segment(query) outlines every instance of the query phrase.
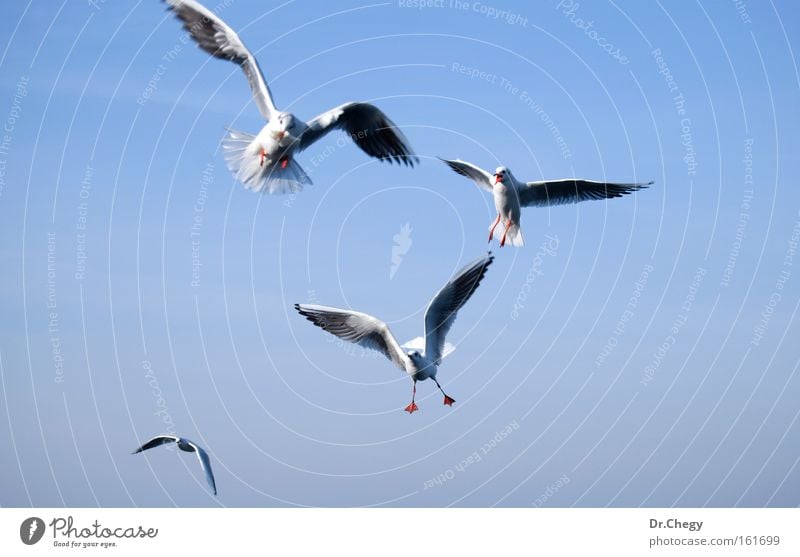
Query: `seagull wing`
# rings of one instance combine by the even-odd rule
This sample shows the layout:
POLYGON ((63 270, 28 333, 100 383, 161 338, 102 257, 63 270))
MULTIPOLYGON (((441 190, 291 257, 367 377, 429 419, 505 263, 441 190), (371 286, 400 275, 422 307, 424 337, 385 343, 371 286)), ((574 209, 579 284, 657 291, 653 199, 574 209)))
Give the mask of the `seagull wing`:
POLYGON ((345 131, 358 146, 369 156, 391 162, 395 162, 412 166, 419 161, 414 154, 407 139, 395 124, 379 109, 372 104, 360 102, 350 102, 328 111, 307 122, 308 128, 299 139, 299 149, 303 150, 333 130, 338 129, 345 131))
POLYGON ((179 438, 177 436, 165 435, 161 435, 153 438, 145 443, 133 452, 132 454, 136 454, 143 451, 168 443, 177 442, 179 438))
POLYGON ((529 182, 521 187, 518 191, 521 206, 547 206, 574 203, 587 200, 605 199, 616 198, 647 187, 654 182, 620 183, 603 182, 578 179, 564 179, 547 181, 529 182))
POLYGON ((460 272, 439 291, 429 304, 425 313, 425 356, 435 361, 438 366, 441 361, 445 345, 445 338, 456 318, 457 312, 469 299, 480 283, 494 258, 491 254, 487 254, 464 267, 460 272))
POLYGON ((295 308, 298 312, 320 328, 344 340, 355 343, 365 348, 376 350, 382 353, 400 369, 406 371, 407 354, 403 350, 385 323, 372 316, 362 313, 329 307, 315 305, 295 304, 295 308))
POLYGON ((215 57, 235 62, 241 67, 247 78, 253 93, 254 99, 262 115, 268 120, 277 112, 273 102, 271 93, 257 62, 252 54, 233 30, 211 11, 194 0, 163 0, 183 23, 183 27, 197 43, 200 48, 215 57))
POLYGON ((445 163, 453 170, 459 174, 471 179, 481 188, 489 192, 493 192, 492 179, 492 175, 484 170, 470 163, 459 160, 454 160, 440 159, 445 163))
POLYGON ((187 440, 187 444, 193 448, 197 454, 202 468, 205 474, 208 483, 215 495, 217 495, 217 491, 209 457, 205 450, 193 442, 187 440))

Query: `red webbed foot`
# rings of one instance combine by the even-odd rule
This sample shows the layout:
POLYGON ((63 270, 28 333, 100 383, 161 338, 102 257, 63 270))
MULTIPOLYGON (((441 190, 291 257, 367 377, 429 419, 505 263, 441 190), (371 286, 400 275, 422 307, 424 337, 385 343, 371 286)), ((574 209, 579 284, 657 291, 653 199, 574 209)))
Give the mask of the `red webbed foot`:
POLYGON ((451 406, 455 401, 456 400, 446 395, 444 397, 444 405, 451 406))
POLYGON ((419 409, 415 402, 411 402, 404 410, 410 414, 411 414, 419 409))

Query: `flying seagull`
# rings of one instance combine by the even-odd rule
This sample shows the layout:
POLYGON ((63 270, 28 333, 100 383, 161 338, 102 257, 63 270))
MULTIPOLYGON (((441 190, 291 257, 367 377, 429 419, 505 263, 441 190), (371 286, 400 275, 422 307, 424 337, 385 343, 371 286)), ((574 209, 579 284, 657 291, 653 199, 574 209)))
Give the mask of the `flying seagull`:
POLYGON ((336 128, 345 131, 358 146, 371 157, 412 166, 418 161, 404 135, 384 113, 372 104, 361 102, 349 102, 323 113, 307 122, 295 117, 292 113, 278 110, 273 101, 271 92, 256 60, 235 32, 211 11, 194 0, 163 0, 202 50, 216 57, 234 62, 242 68, 250 84, 255 102, 267 123, 256 136, 228 128, 228 134, 222 143, 228 168, 244 186, 255 191, 279 194, 300 191, 304 184, 311 184, 311 180, 294 158, 295 154, 305 149, 336 128))
POLYGON ((653 182, 615 183, 594 181, 582 179, 567 179, 527 182, 520 182, 507 167, 499 166, 492 174, 466 161, 441 159, 454 171, 472 180, 481 188, 493 194, 497 214, 497 218, 489 228, 489 242, 491 242, 497 225, 503 220, 504 229, 500 242, 501 248, 508 241, 512 246, 520 247, 525 245, 520 227, 521 207, 532 206, 549 206, 572 203, 589 200, 617 198, 653 184, 653 182))
POLYGON ((180 450, 188 452, 196 452, 198 456, 199 461, 204 472, 208 483, 215 496, 217 493, 215 482, 208 455, 205 450, 193 442, 187 439, 171 435, 161 435, 153 438, 145 443, 131 454, 136 454, 149 449, 165 444, 175 442, 180 450))
POLYGON ((413 379, 412 401, 404 410, 411 413, 419 409, 415 402, 416 382, 431 378, 444 396, 444 404, 450 406, 456 401, 446 394, 436 378, 438 368, 443 358, 452 351, 452 346, 445 342, 445 338, 455 321, 458 310, 465 304, 479 285, 494 257, 489 253, 466 266, 436 294, 427 307, 424 319, 424 337, 418 337, 401 346, 385 323, 368 314, 347 310, 315 305, 295 304, 296 310, 314 324, 340 338, 381 352, 398 367, 413 379))

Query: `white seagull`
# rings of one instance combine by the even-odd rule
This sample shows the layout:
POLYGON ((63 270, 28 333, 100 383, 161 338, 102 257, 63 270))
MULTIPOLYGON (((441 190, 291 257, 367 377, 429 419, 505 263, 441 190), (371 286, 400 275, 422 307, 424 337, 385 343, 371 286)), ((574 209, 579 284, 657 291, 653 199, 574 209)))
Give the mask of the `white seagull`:
POLYGON ((253 191, 280 194, 300 191, 304 184, 312 184, 310 179, 293 157, 296 153, 305 149, 334 129, 344 130, 359 147, 371 157, 413 166, 418 161, 404 135, 384 113, 372 104, 360 102, 350 102, 323 113, 307 122, 276 108, 269 88, 256 60, 235 32, 211 11, 194 0, 164 0, 202 50, 215 57, 235 62, 242 68, 249 82, 256 104, 267 123, 256 136, 231 129, 223 142, 227 166, 239 181, 253 191))
POLYGON ((212 490, 215 496, 217 493, 215 482, 208 455, 205 450, 190 440, 172 435, 161 435, 153 438, 145 443, 131 454, 136 454, 148 449, 165 444, 175 442, 180 450, 188 452, 196 452, 202 468, 205 474, 208 483, 212 490))
POLYGON ((424 337, 418 337, 401 346, 385 323, 374 317, 360 312, 315 305, 295 304, 297 311, 313 323, 328 332, 344 340, 359 344, 363 347, 380 351, 398 367, 413 378, 412 401, 404 410, 411 413, 419 409, 415 402, 416 382, 432 378, 444 396, 444 404, 450 406, 456 401, 446 394, 436 378, 437 370, 443 358, 453 351, 453 346, 445 342, 445 337, 455 321, 458 310, 465 304, 479 285, 494 257, 489 253, 466 266, 436 294, 427 307, 424 319, 424 337))
POLYGON ((589 200, 617 198, 648 186, 654 182, 617 183, 593 181, 582 179, 567 179, 527 182, 518 181, 508 168, 501 166, 492 174, 466 161, 441 159, 454 171, 473 180, 479 187, 493 194, 497 214, 497 218, 489 228, 489 243, 492 239, 495 229, 502 218, 505 229, 500 240, 500 247, 504 246, 507 239, 512 246, 520 247, 525 245, 520 227, 521 207, 530 206, 549 206, 572 203, 589 200))

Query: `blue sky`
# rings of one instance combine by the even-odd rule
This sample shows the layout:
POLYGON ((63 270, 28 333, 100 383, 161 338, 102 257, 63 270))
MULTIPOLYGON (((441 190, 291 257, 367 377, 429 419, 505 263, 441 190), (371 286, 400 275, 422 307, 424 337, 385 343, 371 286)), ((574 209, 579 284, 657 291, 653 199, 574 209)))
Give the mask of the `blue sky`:
POLYGON ((226 125, 254 133, 263 125, 239 68, 199 52, 157 1, 15 3, 3 5, 0 97, 2 254, 0 344, 0 505, 7 506, 793 506, 800 505, 798 337, 800 197, 796 188, 800 81, 795 63, 798 14, 796 3, 659 2, 438 2, 419 8, 408 3, 228 1, 220 13, 257 55, 278 105, 306 119, 349 100, 371 100, 403 128, 422 162, 415 170, 378 163, 334 133, 298 157, 316 184, 295 197, 258 196, 233 181, 218 150, 226 125), (337 343, 294 313, 292 303, 312 302, 366 311, 384 319, 402 342, 420 334, 426 302, 460 266, 485 252, 487 228, 494 218, 491 198, 435 159, 460 157, 489 169, 503 163, 525 180, 566 177, 656 182, 651 188, 623 199, 522 212, 525 249, 499 249, 485 281, 461 313, 449 338, 458 348, 441 366, 438 379, 457 403, 448 409, 431 382, 419 383, 419 413, 407 415, 411 382, 381 357, 337 343), (194 457, 166 449, 130 456, 140 441, 169 430, 199 442, 210 452, 220 496, 210 496, 194 457), (405 253, 393 263, 394 238, 406 228, 405 253))

